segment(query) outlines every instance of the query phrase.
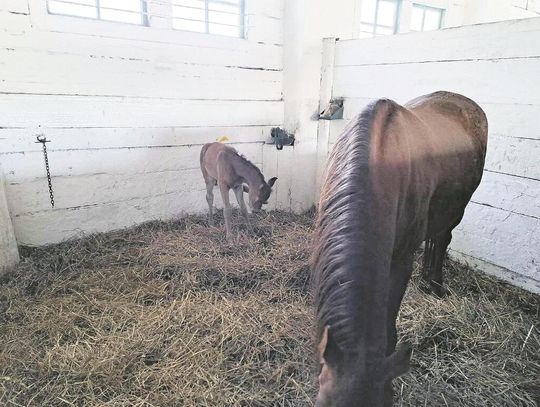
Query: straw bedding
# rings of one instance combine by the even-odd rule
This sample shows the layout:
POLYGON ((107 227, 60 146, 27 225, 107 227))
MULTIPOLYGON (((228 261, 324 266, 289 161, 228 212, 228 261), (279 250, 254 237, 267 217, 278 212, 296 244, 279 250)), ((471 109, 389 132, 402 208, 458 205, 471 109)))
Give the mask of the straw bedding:
MULTIPOLYGON (((23 261, 14 274, 0 283, 0 406, 310 406, 316 387, 316 367, 313 362, 312 313, 310 302, 308 261, 312 228, 312 214, 296 215, 280 212, 257 215, 255 234, 241 232, 236 245, 227 244, 220 229, 208 228, 203 217, 192 216, 170 222, 153 222, 123 231, 97 235, 44 248, 22 248, 23 261)), ((536 406, 540 395, 540 366, 539 297, 505 285, 449 261, 445 267, 452 296, 442 301, 424 294, 417 287, 417 272, 409 288, 399 318, 400 337, 414 344, 412 371, 395 381, 397 406, 536 406)))

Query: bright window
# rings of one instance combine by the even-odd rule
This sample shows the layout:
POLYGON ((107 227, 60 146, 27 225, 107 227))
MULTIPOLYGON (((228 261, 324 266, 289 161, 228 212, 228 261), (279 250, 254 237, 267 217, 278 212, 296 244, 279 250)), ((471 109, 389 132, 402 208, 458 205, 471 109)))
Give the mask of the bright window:
POLYGON ((89 18, 102 20, 143 25, 148 25, 146 4, 146 0, 47 0, 48 13, 55 14, 72 16, 89 18))
POLYGON ((398 28, 401 0, 363 0, 362 2, 360 32, 373 35, 389 35, 397 33, 398 28))
POLYGON ((172 0, 173 10, 173 28, 182 30, 244 38, 244 0, 172 0))
POLYGON ((436 30, 442 28, 443 21, 445 9, 428 6, 417 4, 413 4, 412 8, 411 21, 411 31, 425 31, 436 30))

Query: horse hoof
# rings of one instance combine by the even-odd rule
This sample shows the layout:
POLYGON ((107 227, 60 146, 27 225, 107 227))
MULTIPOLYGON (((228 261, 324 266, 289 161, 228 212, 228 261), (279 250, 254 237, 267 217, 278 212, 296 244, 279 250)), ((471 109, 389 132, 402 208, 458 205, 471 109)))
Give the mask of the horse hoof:
POLYGON ((450 296, 450 291, 444 287, 437 286, 436 288, 432 288, 433 294, 437 297, 441 299, 445 298, 450 296))
POLYGON ((446 297, 450 296, 450 291, 444 287, 434 283, 422 282, 424 283, 420 284, 419 289, 426 294, 434 296, 440 299, 446 298, 446 297))

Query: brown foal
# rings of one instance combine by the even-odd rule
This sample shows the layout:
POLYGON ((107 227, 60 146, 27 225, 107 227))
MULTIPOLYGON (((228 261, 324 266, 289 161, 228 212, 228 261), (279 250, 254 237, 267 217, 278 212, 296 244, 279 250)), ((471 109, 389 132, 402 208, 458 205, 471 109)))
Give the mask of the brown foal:
POLYGON ((224 214, 227 240, 231 240, 232 236, 231 225, 231 219, 232 211, 228 191, 233 190, 248 228, 252 230, 243 194, 247 191, 249 205, 253 212, 257 212, 261 209, 262 205, 267 203, 272 191, 272 187, 277 179, 275 176, 266 182, 262 173, 258 168, 235 149, 219 142, 205 144, 202 148, 200 158, 201 169, 206 185, 207 191, 206 198, 209 210, 209 224, 213 227, 213 202, 214 198, 213 189, 215 185, 219 186, 224 205, 224 214))

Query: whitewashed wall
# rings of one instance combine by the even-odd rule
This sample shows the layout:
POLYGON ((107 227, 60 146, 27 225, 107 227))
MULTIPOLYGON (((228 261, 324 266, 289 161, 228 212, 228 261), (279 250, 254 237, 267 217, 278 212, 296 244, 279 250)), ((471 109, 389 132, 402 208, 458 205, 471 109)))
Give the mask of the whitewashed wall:
POLYGON ((540 292, 540 22, 540 18, 512 21, 427 32, 363 40, 326 41, 321 99, 332 97, 345 97, 345 120, 319 123, 319 151, 324 152, 330 148, 346 122, 360 111, 370 100, 381 97, 389 97, 402 104, 416 96, 438 90, 447 90, 464 94, 479 103, 486 111, 489 121, 489 136, 487 160, 483 180, 466 211, 465 218, 455 232, 451 246, 455 254, 466 258, 483 269, 534 291, 540 292))
POLYGON ((459 25, 465 25, 517 19, 535 17, 540 14, 540 0, 501 0, 491 1, 487 4, 485 0, 467 0, 463 2, 465 7, 463 15, 463 19, 459 25))
MULTIPOLYGON (((150 0, 151 28, 46 14, 44 0, 0 0, 0 157, 6 176, 6 193, 19 245, 36 245, 55 242, 80 234, 116 229, 151 219, 176 217, 186 212, 199 212, 206 208, 204 185, 199 168, 200 145, 224 135, 255 163, 263 166, 263 141, 269 137, 271 126, 283 125, 282 76, 282 28, 283 0, 247 1, 247 40, 172 30, 166 1, 150 0), (44 133, 52 142, 48 144, 56 207, 51 210, 40 145, 34 143, 36 133, 44 133)), ((270 152, 265 152, 270 166, 275 159, 270 152)))

